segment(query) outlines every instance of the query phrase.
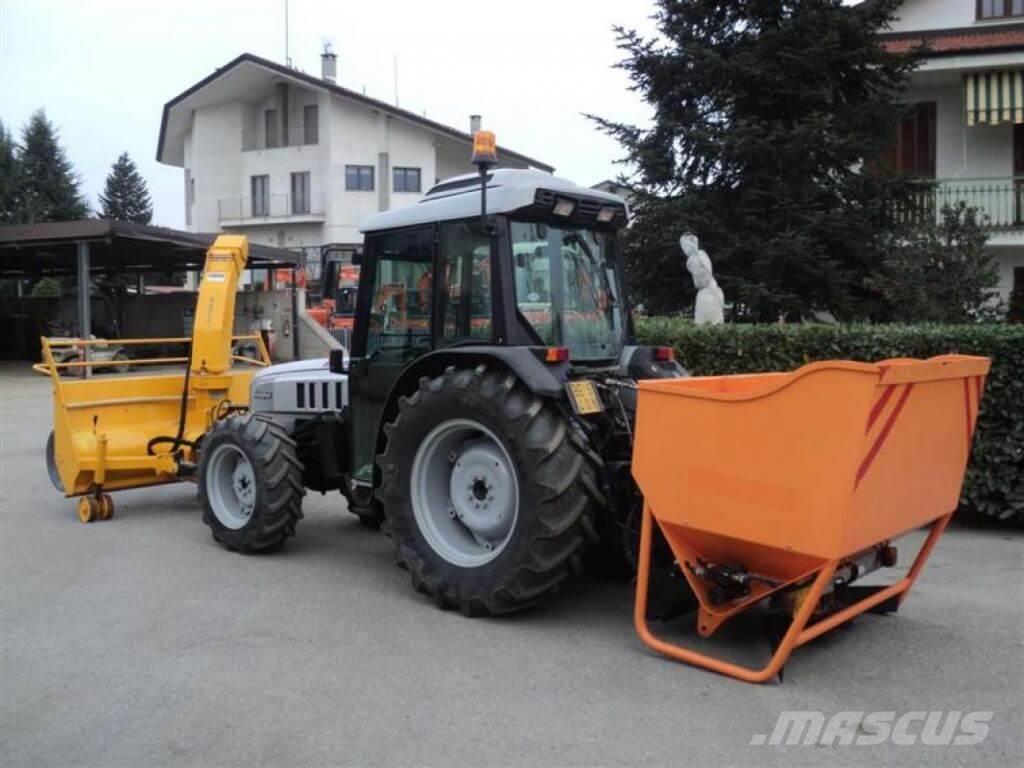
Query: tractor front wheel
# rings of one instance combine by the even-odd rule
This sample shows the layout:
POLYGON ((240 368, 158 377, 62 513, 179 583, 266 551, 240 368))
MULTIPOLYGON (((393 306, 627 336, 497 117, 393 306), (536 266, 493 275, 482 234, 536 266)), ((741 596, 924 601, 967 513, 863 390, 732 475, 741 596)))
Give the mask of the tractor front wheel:
POLYGON ((509 613, 527 607, 548 596, 573 572, 582 569, 582 553, 596 536, 593 523, 597 493, 592 466, 572 442, 570 422, 549 402, 529 391, 512 373, 474 369, 449 369, 442 377, 420 379, 418 392, 401 400, 399 414, 386 428, 387 444, 378 458, 382 481, 378 493, 385 510, 385 528, 394 542, 397 562, 409 571, 415 588, 432 596, 440 607, 456 607, 468 615, 509 613))
POLYGON ((279 548, 295 531, 295 526, 302 516, 301 505, 305 491, 302 481, 302 466, 297 457, 295 444, 283 429, 269 420, 249 413, 231 416, 216 423, 203 441, 198 471, 198 493, 204 521, 211 529, 213 538, 229 549, 244 553, 266 552, 279 548))

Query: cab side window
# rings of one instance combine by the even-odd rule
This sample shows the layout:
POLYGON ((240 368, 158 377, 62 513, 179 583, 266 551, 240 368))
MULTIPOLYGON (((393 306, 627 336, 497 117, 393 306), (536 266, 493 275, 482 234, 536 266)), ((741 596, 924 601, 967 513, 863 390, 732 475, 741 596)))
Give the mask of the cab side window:
POLYGON ((441 345, 461 340, 491 340, 493 333, 492 312, 490 238, 482 232, 475 220, 443 223, 441 228, 440 277, 442 281, 439 294, 442 328, 441 345))
POLYGON ((431 346, 432 270, 433 232, 432 227, 386 234, 377 239, 374 246, 374 278, 372 287, 366 351, 368 355, 380 350, 391 349, 407 349, 428 350, 431 346))

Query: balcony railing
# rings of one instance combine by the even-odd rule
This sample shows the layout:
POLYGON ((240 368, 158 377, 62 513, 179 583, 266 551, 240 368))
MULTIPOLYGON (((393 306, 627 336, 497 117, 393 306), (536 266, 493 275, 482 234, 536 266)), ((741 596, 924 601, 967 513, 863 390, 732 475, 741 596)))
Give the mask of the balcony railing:
POLYGON ((243 130, 241 136, 242 152, 255 151, 260 151, 285 147, 317 146, 318 141, 305 141, 304 133, 300 130, 296 136, 289 132, 288 142, 279 140, 275 143, 267 143, 265 137, 254 130, 243 130))
POLYGON ((1002 178, 938 179, 932 184, 924 185, 914 198, 908 209, 900 211, 900 216, 906 220, 923 223, 930 220, 941 223, 943 208, 948 205, 952 207, 961 202, 978 210, 978 224, 993 230, 1008 230, 1024 228, 1024 177, 1004 177, 1002 178))
POLYGON ((322 203, 315 197, 307 201, 305 205, 300 202, 294 206, 290 194, 271 194, 263 197, 241 197, 219 198, 218 203, 218 220, 222 222, 228 220, 245 220, 282 219, 306 217, 323 217, 324 211, 322 203))

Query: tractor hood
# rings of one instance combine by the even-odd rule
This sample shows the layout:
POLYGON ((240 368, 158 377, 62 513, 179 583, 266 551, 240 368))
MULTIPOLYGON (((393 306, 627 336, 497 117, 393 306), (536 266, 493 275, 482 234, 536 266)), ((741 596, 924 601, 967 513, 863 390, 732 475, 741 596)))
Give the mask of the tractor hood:
POLYGON ((312 373, 322 371, 329 371, 329 359, 325 357, 276 364, 262 369, 252 378, 254 383, 277 377, 306 373, 312 373))

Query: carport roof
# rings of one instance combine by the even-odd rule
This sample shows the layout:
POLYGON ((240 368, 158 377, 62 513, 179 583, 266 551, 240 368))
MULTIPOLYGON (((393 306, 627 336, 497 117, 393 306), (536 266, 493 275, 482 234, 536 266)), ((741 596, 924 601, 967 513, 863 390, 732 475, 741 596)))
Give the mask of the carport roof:
MULTIPOLYGON (((77 243, 88 242, 91 272, 163 272, 200 270, 203 266, 207 249, 213 244, 217 234, 196 233, 115 220, 86 219, 75 221, 0 226, 0 277, 16 277, 75 274, 77 266, 77 243)), ((253 268, 290 268, 300 265, 300 253, 250 242, 248 267, 253 268)))

